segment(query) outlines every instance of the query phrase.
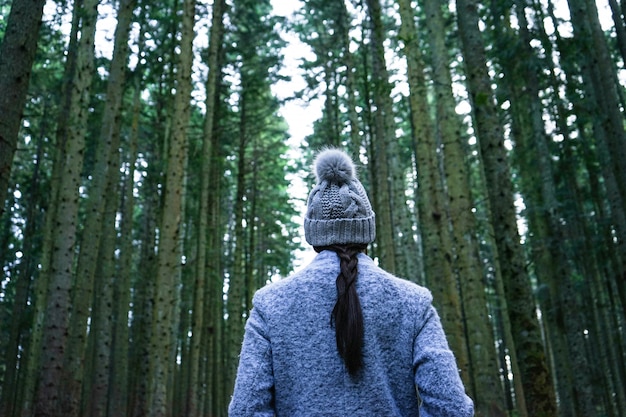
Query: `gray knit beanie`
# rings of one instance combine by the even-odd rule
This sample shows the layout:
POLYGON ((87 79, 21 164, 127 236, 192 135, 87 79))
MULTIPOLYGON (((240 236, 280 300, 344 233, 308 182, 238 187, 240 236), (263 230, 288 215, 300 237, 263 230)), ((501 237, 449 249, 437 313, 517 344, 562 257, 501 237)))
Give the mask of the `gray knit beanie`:
POLYGON ((307 242, 313 246, 326 246, 336 244, 366 244, 372 242, 375 238, 375 215, 363 186, 357 178, 354 164, 346 153, 337 149, 327 149, 317 155, 314 166, 317 184, 312 190, 308 198, 306 215, 304 220, 305 238, 307 242))

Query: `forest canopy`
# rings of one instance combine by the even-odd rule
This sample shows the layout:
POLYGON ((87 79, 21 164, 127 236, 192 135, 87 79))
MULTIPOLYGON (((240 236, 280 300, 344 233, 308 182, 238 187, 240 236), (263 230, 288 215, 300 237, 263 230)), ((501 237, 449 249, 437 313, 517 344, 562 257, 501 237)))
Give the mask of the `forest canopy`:
POLYGON ((377 239, 367 250, 381 267, 430 289, 468 395, 474 400, 477 416, 625 417, 626 413, 626 151, 625 115, 626 3, 615 0, 451 0, 342 0, 204 0, 0 0, 0 417, 226 416, 245 324, 255 290, 291 274, 312 252, 303 240, 302 219, 306 196, 314 180, 310 172, 313 154, 326 147, 339 147, 351 154, 376 213, 377 239))

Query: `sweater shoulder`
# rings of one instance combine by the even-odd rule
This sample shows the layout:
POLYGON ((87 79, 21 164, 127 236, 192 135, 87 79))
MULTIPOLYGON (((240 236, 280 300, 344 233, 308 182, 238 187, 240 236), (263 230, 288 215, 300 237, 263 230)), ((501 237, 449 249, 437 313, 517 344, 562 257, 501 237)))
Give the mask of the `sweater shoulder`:
POLYGON ((289 287, 292 285, 291 282, 293 279, 293 275, 286 278, 281 279, 281 280, 269 283, 257 290, 254 295, 252 301, 254 306, 259 306, 264 304, 270 299, 272 299, 286 295, 289 291, 289 287))
POLYGON ((288 302, 293 303, 294 294, 299 291, 300 283, 306 276, 305 270, 302 270, 287 277, 274 282, 272 282, 257 290, 254 295, 252 301, 253 306, 260 309, 274 308, 288 302))
POLYGON ((362 279, 371 282, 376 283, 380 290, 384 290, 392 292, 399 300, 416 302, 419 304, 428 304, 432 303, 433 298, 430 290, 425 287, 404 278, 398 277, 384 270, 378 266, 368 258, 359 261, 360 271, 362 275, 362 279))

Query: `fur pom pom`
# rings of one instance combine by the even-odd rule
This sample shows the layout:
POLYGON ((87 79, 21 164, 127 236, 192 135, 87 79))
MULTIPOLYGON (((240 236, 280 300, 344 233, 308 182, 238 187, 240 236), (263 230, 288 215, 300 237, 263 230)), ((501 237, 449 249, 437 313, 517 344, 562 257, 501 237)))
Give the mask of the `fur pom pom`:
POLYGON ((339 184, 349 184, 355 177, 355 167, 350 157, 343 151, 336 149, 328 149, 319 153, 315 161, 315 171, 318 184, 324 181, 339 184))

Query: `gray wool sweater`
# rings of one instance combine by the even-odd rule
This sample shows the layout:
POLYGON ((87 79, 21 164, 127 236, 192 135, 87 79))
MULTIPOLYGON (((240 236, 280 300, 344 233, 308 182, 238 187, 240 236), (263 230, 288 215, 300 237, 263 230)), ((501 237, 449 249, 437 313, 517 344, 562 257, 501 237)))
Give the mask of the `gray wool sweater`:
POLYGON ((465 393, 458 372, 455 359, 449 348, 429 291, 411 282, 397 278, 381 269, 365 254, 359 254, 357 287, 364 318, 364 367, 355 378, 349 375, 337 351, 334 329, 330 325, 331 313, 337 297, 335 283, 339 270, 339 258, 333 251, 323 251, 306 267, 288 278, 258 290, 253 299, 254 306, 247 321, 234 392, 229 408, 229 415, 234 417, 253 416, 386 416, 461 417, 473 415, 473 402, 465 393))

